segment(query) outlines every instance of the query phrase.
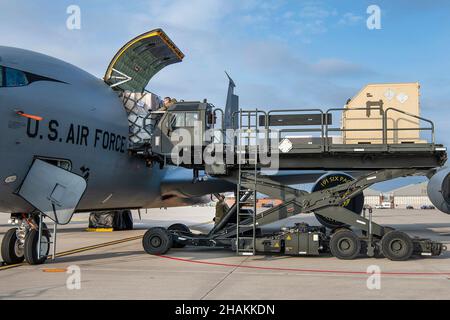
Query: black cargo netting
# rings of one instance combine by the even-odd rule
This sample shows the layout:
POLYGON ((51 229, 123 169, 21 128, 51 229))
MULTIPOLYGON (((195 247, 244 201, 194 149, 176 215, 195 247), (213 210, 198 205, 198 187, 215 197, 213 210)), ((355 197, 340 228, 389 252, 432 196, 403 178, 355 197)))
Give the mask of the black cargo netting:
POLYGON ((161 102, 158 96, 148 92, 140 93, 124 92, 121 96, 128 116, 129 130, 129 139, 132 144, 142 144, 150 141, 152 131, 155 124, 155 116, 149 114, 150 112, 155 111, 159 108, 161 102))

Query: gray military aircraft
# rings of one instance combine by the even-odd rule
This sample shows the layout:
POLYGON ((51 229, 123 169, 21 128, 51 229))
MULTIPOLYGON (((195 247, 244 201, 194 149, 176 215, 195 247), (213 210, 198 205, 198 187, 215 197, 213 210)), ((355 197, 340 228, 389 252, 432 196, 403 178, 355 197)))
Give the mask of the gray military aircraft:
MULTIPOLYGON (((129 124, 123 102, 119 95, 125 91, 143 92, 151 78, 164 67, 182 61, 184 55, 162 30, 158 29, 143 34, 124 45, 113 58, 106 72, 104 79, 100 79, 70 64, 43 54, 16 48, 0 46, 0 152, 2 156, 0 164, 0 212, 11 214, 11 220, 16 225, 5 234, 2 244, 2 256, 6 264, 20 263, 25 259, 30 264, 44 263, 50 248, 50 234, 41 220, 42 214, 59 224, 69 223, 73 213, 109 210, 170 207, 203 203, 211 194, 234 190, 235 184, 216 178, 193 180, 192 171, 181 167, 151 165, 129 152, 129 124)), ((273 178, 287 184, 294 184, 315 182, 325 171, 309 171, 301 173, 279 175, 273 178)), ((234 84, 231 80, 225 113, 229 115, 237 110, 237 97, 233 92, 234 84)), ((446 213, 450 212, 448 202, 442 201, 441 188, 437 186, 430 198, 437 199, 436 206, 446 213)), ((439 176, 435 185, 440 187, 447 178, 447 174, 439 176)))
MULTIPOLYGON (((36 208, 40 206, 40 191, 53 179, 65 179, 56 176, 62 172, 60 168, 79 176, 86 184, 76 181, 78 193, 72 205, 76 212, 89 212, 125 208, 129 209, 171 207, 204 203, 210 194, 233 190, 234 186, 228 182, 210 178, 200 183, 194 183, 190 170, 174 167, 147 166, 144 161, 128 153, 129 124, 122 100, 118 97, 118 93, 127 90, 142 92, 151 78, 164 67, 182 60, 184 56, 162 30, 154 30, 141 35, 127 43, 115 56, 102 80, 70 64, 43 54, 16 48, 0 46, 0 125, 2 132, 0 147, 2 158, 0 169, 0 212, 11 213, 12 220, 17 226, 6 233, 2 245, 3 261, 9 264, 21 262, 25 257, 29 263, 43 263, 49 246, 41 244, 40 258, 37 252, 39 215, 36 208), (123 81, 123 74, 133 75, 131 81, 123 81), (133 67, 126 63, 133 60, 133 67), (45 172, 47 179, 38 172, 45 172), (146 70, 141 72, 138 67, 146 70)), ((60 223, 70 222, 70 217, 58 220, 57 216, 63 212, 61 208, 54 216, 49 208, 49 216, 60 223)), ((321 173, 307 175, 295 181, 299 183, 317 178, 321 173)), ((49 190, 55 194, 65 190, 49 190)))

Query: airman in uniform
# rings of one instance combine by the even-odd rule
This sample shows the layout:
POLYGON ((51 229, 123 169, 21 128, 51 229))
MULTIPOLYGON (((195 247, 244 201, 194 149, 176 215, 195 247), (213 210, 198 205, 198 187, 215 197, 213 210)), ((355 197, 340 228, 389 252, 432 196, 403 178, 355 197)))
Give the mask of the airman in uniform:
POLYGON ((223 195, 219 195, 218 198, 219 201, 216 203, 215 212, 215 217, 214 221, 216 225, 220 222, 227 213, 229 209, 229 208, 225 201, 225 197, 223 195))

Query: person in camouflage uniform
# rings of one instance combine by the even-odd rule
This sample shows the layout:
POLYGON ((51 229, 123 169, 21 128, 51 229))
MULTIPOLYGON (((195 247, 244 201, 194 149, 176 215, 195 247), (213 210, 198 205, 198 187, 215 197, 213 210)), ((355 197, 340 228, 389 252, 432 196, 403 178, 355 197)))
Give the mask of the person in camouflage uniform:
POLYGON ((223 195, 219 195, 218 198, 218 202, 216 203, 215 212, 215 217, 214 221, 216 225, 220 222, 227 213, 229 209, 228 206, 225 201, 225 197, 223 195))

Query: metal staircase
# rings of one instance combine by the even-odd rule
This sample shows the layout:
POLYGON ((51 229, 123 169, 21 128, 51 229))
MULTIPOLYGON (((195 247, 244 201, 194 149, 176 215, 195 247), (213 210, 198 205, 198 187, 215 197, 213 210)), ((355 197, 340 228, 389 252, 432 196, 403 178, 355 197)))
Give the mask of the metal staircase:
POLYGON ((258 111, 245 111, 241 110, 239 113, 239 128, 237 138, 237 147, 238 177, 236 203, 237 207, 236 221, 236 251, 238 255, 255 255, 256 247, 256 217, 257 191, 258 159, 258 148, 257 143, 259 131, 257 119, 258 111))

